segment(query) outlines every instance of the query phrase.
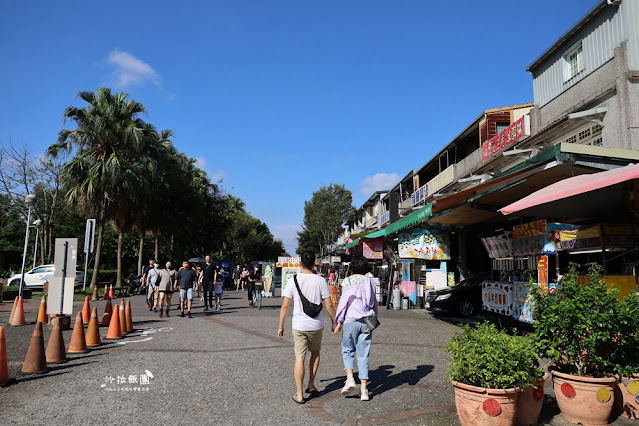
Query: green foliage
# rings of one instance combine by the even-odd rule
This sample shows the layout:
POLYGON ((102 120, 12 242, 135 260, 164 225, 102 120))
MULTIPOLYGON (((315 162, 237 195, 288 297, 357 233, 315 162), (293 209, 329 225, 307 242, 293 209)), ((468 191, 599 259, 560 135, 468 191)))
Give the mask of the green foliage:
POLYGON ((467 325, 463 325, 463 330, 453 335, 445 350, 450 356, 450 362, 448 366, 448 375, 449 379, 465 384, 479 387, 495 389, 502 389, 531 386, 542 374, 541 369, 537 368, 539 358, 530 339, 519 336, 511 336, 503 330, 498 330, 494 324, 484 322, 473 328, 467 325))
POLYGON ((534 331, 532 335, 541 356, 548 356, 556 362, 559 371, 569 374, 583 376, 604 377, 626 368, 635 368, 639 363, 633 352, 637 349, 637 332, 639 328, 639 298, 634 294, 619 301, 617 289, 608 290, 602 279, 602 267, 595 263, 588 264, 588 284, 578 284, 578 265, 572 262, 569 273, 564 277, 563 288, 552 295, 542 294, 538 288, 533 287, 532 291, 535 302, 534 317, 534 331))
POLYGON ((352 205, 352 193, 344 185, 332 184, 328 186, 322 186, 318 191, 314 192, 310 201, 305 201, 303 225, 303 230, 298 233, 298 254, 308 250, 322 256, 326 253, 328 246, 336 240, 341 230, 341 226, 354 215, 355 209, 352 205))

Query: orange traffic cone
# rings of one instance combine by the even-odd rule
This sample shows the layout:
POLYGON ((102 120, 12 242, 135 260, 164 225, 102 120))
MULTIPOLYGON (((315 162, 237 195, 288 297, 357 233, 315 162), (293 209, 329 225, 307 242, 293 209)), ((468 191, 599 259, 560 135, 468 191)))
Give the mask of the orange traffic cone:
POLYGON ((99 326, 97 318, 98 313, 97 311, 97 307, 93 307, 93 308, 88 328, 86 334, 85 339, 87 346, 92 347, 101 345, 101 340, 99 332, 99 326))
POLYGON ((15 310, 17 306, 19 298, 20 297, 16 296, 13 304, 8 323, 11 324, 15 310))
POLYGON ((59 318, 54 325, 47 345, 45 354, 47 363, 63 363, 67 361, 65 348, 64 341, 62 333, 62 329, 59 318))
POLYGON ((122 298, 119 309, 120 322, 120 326, 122 335, 128 334, 128 331, 126 323, 125 306, 124 298, 123 300, 122 298))
POLYGON ((97 301, 99 300, 98 293, 98 289, 97 285, 95 286, 94 287, 93 292, 91 300, 93 301, 97 301))
POLYGON ((9 378, 8 371, 8 364, 6 350, 6 346, 5 331, 4 327, 0 326, 0 387, 4 387, 9 385, 15 382, 15 380, 9 378))
POLYGON ((111 316, 111 320, 106 338, 107 340, 112 339, 118 339, 122 338, 122 336, 120 324, 119 305, 115 305, 113 309, 113 313, 111 316))
POLYGON ((34 330, 30 344, 22 369, 18 374, 41 374, 46 373, 51 370, 47 366, 45 356, 42 322, 37 322, 34 330))
POLYGON ((105 283, 105 290, 103 294, 103 300, 109 300, 108 291, 108 287, 105 283))
POLYGON ((107 300, 107 304, 106 304, 104 313, 102 319, 101 323, 104 327, 105 326, 109 325, 111 320, 113 308, 110 300, 107 300))
MULTIPOLYGON (((85 336, 82 313, 78 312, 76 318, 72 335, 68 350, 68 353, 73 354, 85 353, 88 352, 86 343, 85 336)), ((87 300, 88 302, 88 295, 87 300)))
POLYGON ((48 321, 47 311, 47 307, 46 296, 43 295, 40 305, 37 317, 36 322, 43 322, 43 323, 48 321))
POLYGON ((82 320, 84 325, 88 325, 90 318, 90 306, 89 297, 87 296, 86 295, 84 305, 82 311, 82 320))
POLYGON ((15 311, 12 318, 12 322, 10 324, 13 326, 19 326, 26 325, 24 310, 23 301, 22 297, 19 297, 17 303, 15 311))
POLYGON ((113 299, 114 297, 113 285, 111 283, 109 291, 109 299, 113 299))
POLYGON ((127 328, 127 332, 129 332, 133 331, 132 318, 132 312, 131 307, 130 300, 128 300, 125 309, 125 316, 127 328))

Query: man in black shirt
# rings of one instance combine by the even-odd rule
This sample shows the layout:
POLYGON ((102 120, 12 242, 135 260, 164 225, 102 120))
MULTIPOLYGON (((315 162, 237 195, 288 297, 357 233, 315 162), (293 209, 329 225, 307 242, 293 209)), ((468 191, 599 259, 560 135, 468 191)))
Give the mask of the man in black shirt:
POLYGON ((236 264, 236 269, 234 269, 232 273, 232 277, 234 282, 236 292, 240 290, 241 278, 241 271, 242 273, 239 263, 237 266, 236 264))
POLYGON ((203 271, 202 282, 204 302, 205 302, 205 311, 209 311, 209 306, 212 310, 214 301, 213 294, 215 277, 216 267, 211 261, 210 255, 205 256, 206 265, 203 271))
POLYGON ((192 318, 191 313, 193 294, 193 284, 197 278, 195 272, 191 269, 188 261, 183 261, 183 268, 178 271, 175 281, 175 286, 180 286, 180 299, 181 317, 184 317, 184 309, 186 303, 188 307, 188 311, 187 318, 192 318))

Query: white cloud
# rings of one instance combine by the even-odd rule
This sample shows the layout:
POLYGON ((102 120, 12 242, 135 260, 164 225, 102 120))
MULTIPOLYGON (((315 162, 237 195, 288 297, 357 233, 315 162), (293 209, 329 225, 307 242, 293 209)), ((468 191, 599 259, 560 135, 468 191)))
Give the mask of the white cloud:
POLYGON ((271 231, 275 238, 283 241, 286 251, 291 255, 295 255, 295 251, 298 244, 297 237, 298 239, 297 232, 301 231, 301 227, 297 225, 277 225, 279 226, 269 227, 271 231))
POLYGON ((388 190, 395 186, 400 180, 400 176, 396 173, 378 173, 376 174, 365 178, 360 184, 360 191, 363 195, 368 196, 372 195, 375 191, 388 190))
POLYGON ((125 87, 142 84, 146 82, 149 82, 159 87, 161 86, 161 79, 158 73, 147 63, 127 52, 121 51, 116 49, 110 52, 107 59, 107 64, 114 66, 115 68, 113 72, 116 80, 112 84, 121 87, 125 87))
POLYGON ((204 171, 208 176, 211 182, 215 183, 219 183, 223 181, 226 176, 226 171, 221 169, 216 170, 212 172, 208 167, 208 163, 204 157, 197 157, 195 164, 198 168, 204 171))

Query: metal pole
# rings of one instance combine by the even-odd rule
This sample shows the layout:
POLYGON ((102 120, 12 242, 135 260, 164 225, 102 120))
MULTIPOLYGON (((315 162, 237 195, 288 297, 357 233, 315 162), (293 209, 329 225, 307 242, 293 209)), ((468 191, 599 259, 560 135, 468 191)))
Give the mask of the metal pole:
POLYGON ((68 245, 69 245, 68 241, 64 243, 64 254, 62 271, 61 286, 60 312, 60 315, 64 314, 63 313, 64 299, 65 287, 65 283, 67 268, 68 245))
POLYGON ((21 280, 19 290, 19 296, 22 297, 24 284, 25 268, 26 259, 28 244, 29 231, 30 227, 31 210, 32 208, 30 203, 29 205, 28 214, 25 238, 23 253, 22 265, 21 272, 21 280))
POLYGON ((36 265, 36 260, 38 243, 39 231, 39 227, 36 227, 36 234, 35 243, 33 260, 33 264, 32 269, 35 269, 36 265))
POLYGON ((94 226, 90 226, 89 237, 85 242, 85 263, 84 274, 83 291, 86 291, 87 276, 88 268, 88 261, 90 249, 90 244, 93 239, 94 226), (89 244, 86 244, 87 240, 89 244))

